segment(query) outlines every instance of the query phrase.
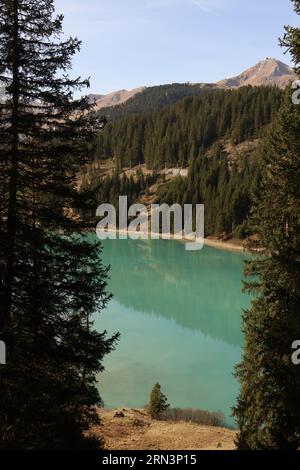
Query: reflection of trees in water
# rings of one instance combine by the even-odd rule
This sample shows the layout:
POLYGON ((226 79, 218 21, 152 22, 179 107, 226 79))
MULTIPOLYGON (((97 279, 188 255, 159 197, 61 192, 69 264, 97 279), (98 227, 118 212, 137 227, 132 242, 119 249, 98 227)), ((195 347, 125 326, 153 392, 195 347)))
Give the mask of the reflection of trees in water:
POLYGON ((104 241, 104 261, 112 265, 110 288, 116 300, 125 306, 135 310, 150 313, 174 320, 180 325, 193 330, 197 330, 216 339, 222 340, 229 344, 238 346, 242 346, 241 319, 241 308, 247 306, 247 298, 242 298, 241 293, 242 264, 240 255, 207 248, 203 251, 197 252, 185 252, 183 246, 176 242, 163 241, 121 241, 104 241))

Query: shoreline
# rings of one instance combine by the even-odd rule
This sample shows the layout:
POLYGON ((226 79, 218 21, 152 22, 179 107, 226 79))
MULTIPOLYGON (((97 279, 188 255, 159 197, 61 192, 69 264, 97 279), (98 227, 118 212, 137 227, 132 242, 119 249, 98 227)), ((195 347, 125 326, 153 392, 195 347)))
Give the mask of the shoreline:
POLYGON ((233 251, 241 253, 249 253, 249 252, 241 241, 235 239, 231 239, 227 241, 211 238, 205 238, 204 242, 206 246, 224 250, 233 251))
MULTIPOLYGON (((183 243, 202 243, 206 246, 217 249, 222 250, 235 252, 240 253, 249 253, 242 241, 235 239, 231 239, 227 241, 224 241, 217 238, 207 237, 203 239, 194 239, 187 237, 182 237, 181 239, 175 238, 173 234, 171 234, 170 238, 162 238, 162 233, 159 234, 149 231, 147 232, 141 232, 144 236, 148 235, 146 239, 151 239, 152 236, 154 241, 155 239, 164 240, 170 240, 177 241, 183 243)), ((106 229, 105 232, 108 233, 116 233, 116 235, 125 235, 129 238, 130 233, 134 233, 136 236, 136 232, 130 232, 129 230, 119 229, 106 229)), ((142 238, 137 239, 143 239, 142 238)))

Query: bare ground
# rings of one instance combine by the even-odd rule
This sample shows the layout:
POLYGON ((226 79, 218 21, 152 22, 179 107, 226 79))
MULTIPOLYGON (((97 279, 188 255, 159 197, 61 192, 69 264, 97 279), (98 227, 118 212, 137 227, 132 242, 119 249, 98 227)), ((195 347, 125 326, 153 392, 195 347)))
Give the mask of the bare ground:
POLYGON ((127 408, 118 410, 98 410, 103 424, 99 427, 93 429, 93 434, 103 437, 105 441, 105 447, 109 450, 234 450, 235 446, 234 441, 236 436, 236 432, 228 429, 206 426, 183 422, 176 423, 152 420, 145 410, 136 410, 127 408), (122 414, 118 418, 118 413, 122 414))

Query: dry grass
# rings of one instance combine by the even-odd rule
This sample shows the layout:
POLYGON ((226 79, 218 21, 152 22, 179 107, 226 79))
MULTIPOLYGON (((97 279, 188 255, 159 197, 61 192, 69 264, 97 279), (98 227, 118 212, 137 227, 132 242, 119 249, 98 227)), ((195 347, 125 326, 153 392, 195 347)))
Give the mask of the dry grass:
POLYGON ((235 450, 234 442, 236 435, 235 431, 223 428, 213 427, 183 422, 176 423, 152 420, 145 410, 121 409, 123 410, 98 410, 102 421, 102 426, 93 429, 93 433, 104 438, 107 450, 235 450), (124 413, 124 417, 116 417, 116 412, 124 413))

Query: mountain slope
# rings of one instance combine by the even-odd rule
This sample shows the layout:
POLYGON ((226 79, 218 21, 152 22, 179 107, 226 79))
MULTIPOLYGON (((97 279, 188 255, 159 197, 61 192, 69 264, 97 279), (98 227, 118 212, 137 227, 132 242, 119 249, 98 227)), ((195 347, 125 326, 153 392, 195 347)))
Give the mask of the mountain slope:
POLYGON ((260 157, 259 141, 275 118, 282 101, 283 91, 277 87, 252 87, 248 86, 237 89, 215 89, 196 97, 189 97, 170 107, 152 112, 124 116, 120 119, 112 120, 99 135, 95 143, 91 157, 92 166, 82 175, 83 189, 92 189, 95 195, 95 200, 114 204, 120 194, 129 196, 130 203, 142 202, 142 197, 147 196, 153 201, 170 205, 175 204, 199 203, 205 204, 207 236, 226 238, 233 237, 243 239, 248 235, 247 219, 260 176, 260 166, 256 164, 260 157), (169 169, 184 168, 189 170, 187 176, 159 181, 158 176, 165 167, 169 169), (114 171, 109 178, 100 179, 98 169, 103 167, 103 160, 109 162, 114 171), (147 181, 140 174, 140 167, 144 163, 153 180, 147 181), (131 173, 125 176, 116 176, 122 173, 122 168, 131 173), (138 168, 132 173, 133 166, 138 168))
MULTIPOLYGON (((235 144, 258 137, 263 128, 271 123, 281 103, 282 92, 279 88, 263 87, 245 87, 235 90, 228 90, 220 89, 204 92, 199 96, 191 96, 170 107, 162 109, 157 106, 156 112, 137 114, 132 115, 128 112, 120 119, 113 120, 98 137, 96 145, 96 153, 99 158, 115 158, 120 167, 146 163, 148 168, 160 169, 166 167, 187 166, 192 154, 197 154, 204 149, 208 149, 220 139, 229 139, 235 144)), ((143 106, 148 108, 147 102, 143 102, 143 106)))
POLYGON ((110 120, 115 120, 132 114, 143 113, 150 113, 173 105, 187 97, 198 96, 202 95, 212 89, 207 85, 175 84, 171 84, 165 85, 145 88, 142 92, 136 94, 131 98, 121 104, 114 106, 100 107, 100 115, 105 115, 110 120))
POLYGON ((129 91, 124 89, 105 95, 89 95, 90 101, 96 103, 95 110, 98 111, 103 108, 107 108, 123 104, 136 95, 140 93, 145 90, 145 87, 141 87, 129 91))
POLYGON ((193 96, 199 96, 209 92, 215 89, 234 89, 249 85, 254 86, 276 86, 280 88, 284 88, 292 81, 296 78, 292 68, 276 59, 267 58, 239 75, 235 77, 222 80, 216 83, 207 84, 203 83, 193 84, 188 83, 180 84, 177 83, 151 87, 138 88, 130 91, 122 90, 105 96, 99 95, 91 95, 91 100, 96 100, 96 110, 101 111, 101 115, 105 115, 110 120, 115 120, 128 115, 140 113, 150 113, 173 105, 185 98, 193 96))
POLYGON ((223 80, 217 83, 218 87, 223 88, 237 88, 248 85, 255 86, 262 86, 275 85, 281 88, 285 88, 289 83, 296 79, 296 76, 292 68, 280 61, 272 58, 267 58, 239 75, 235 77, 223 80))

